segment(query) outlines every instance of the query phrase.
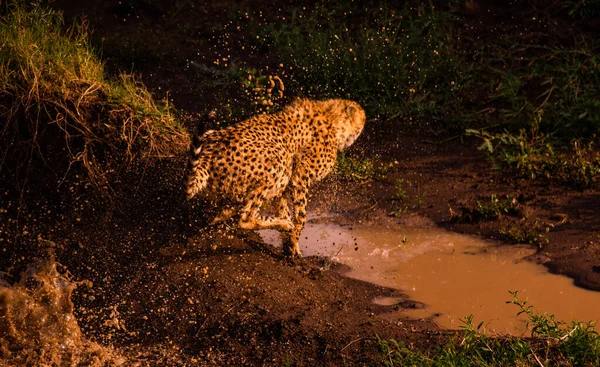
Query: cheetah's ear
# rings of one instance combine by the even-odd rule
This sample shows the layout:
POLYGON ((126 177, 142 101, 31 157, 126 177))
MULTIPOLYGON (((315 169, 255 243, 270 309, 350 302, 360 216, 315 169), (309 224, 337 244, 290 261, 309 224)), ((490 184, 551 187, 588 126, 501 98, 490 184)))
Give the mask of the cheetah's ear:
POLYGON ((353 118, 357 111, 356 107, 351 105, 347 107, 346 108, 346 112, 349 117, 353 118))

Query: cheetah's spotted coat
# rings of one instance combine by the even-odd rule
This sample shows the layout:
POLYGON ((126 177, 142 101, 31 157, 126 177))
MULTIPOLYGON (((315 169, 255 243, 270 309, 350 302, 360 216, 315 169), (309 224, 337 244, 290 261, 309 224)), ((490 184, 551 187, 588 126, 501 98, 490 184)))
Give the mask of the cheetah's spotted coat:
POLYGON ((222 130, 209 130, 200 138, 196 137, 192 145, 186 187, 188 200, 200 193, 217 205, 225 207, 213 223, 239 215, 238 226, 247 229, 278 229, 282 235, 285 253, 292 256, 301 256, 298 239, 306 220, 307 193, 310 186, 325 177, 334 167, 338 152, 350 146, 362 131, 366 118, 363 109, 355 102, 338 99, 319 101, 298 99, 279 113, 258 115, 222 130), (276 198, 279 212, 276 217, 265 217, 259 214, 263 201, 276 198), (287 198, 292 198, 292 215, 290 215, 287 198))

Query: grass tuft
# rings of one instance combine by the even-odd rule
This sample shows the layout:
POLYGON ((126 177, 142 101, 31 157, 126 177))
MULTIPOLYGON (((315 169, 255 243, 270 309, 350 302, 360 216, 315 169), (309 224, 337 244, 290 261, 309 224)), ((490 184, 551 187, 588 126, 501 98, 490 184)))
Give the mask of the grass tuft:
POLYGON ((121 74, 116 78, 110 78, 104 70, 104 65, 94 53, 88 42, 88 31, 85 22, 76 23, 65 31, 62 14, 36 3, 32 4, 18 1, 8 5, 8 12, 0 20, 0 37, 3 41, 0 50, 0 115, 4 122, 0 135, 0 171, 18 174, 36 170, 53 173, 54 178, 63 179, 75 165, 84 167, 90 182, 100 189, 109 186, 111 176, 137 158, 165 157, 185 149, 189 141, 188 133, 176 120, 169 105, 165 103, 156 103, 144 85, 132 75, 121 74))
POLYGON ((499 196, 493 193, 489 198, 482 198, 478 200, 476 206, 472 208, 462 207, 460 209, 460 213, 456 213, 451 210, 451 220, 461 222, 474 223, 484 221, 491 221, 496 220, 503 216, 510 216, 523 217, 523 209, 514 195, 499 196))
POLYGON ((505 235, 510 242, 517 244, 529 244, 541 248, 549 243, 549 240, 547 234, 553 226, 549 224, 542 222, 538 219, 530 221, 523 217, 517 224, 510 225, 500 231, 504 235, 505 235))
POLYGON ((373 179, 379 172, 374 166, 373 162, 368 159, 360 160, 345 155, 345 152, 338 153, 337 162, 334 173, 344 180, 349 181, 357 181, 373 179))
POLYGON ((507 337, 491 337, 487 335, 483 322, 477 325, 473 325, 473 314, 461 319, 463 323, 460 343, 454 340, 435 352, 427 354, 413 350, 400 341, 378 339, 379 355, 384 366, 417 366, 421 367, 436 366, 480 366, 484 367, 505 366, 597 366, 600 361, 600 336, 595 330, 595 325, 591 322, 582 322, 574 321, 570 324, 555 320, 554 316, 535 311, 526 300, 519 299, 517 292, 510 292, 513 298, 509 303, 516 305, 519 309, 518 315, 526 315, 527 325, 531 333, 531 338, 507 337))
POLYGON ((551 136, 540 131, 541 112, 528 129, 523 128, 516 134, 506 131, 502 133, 495 134, 485 131, 467 130, 467 133, 480 137, 484 142, 479 149, 486 152, 499 168, 508 168, 514 170, 519 176, 532 179, 540 177, 580 188, 586 188, 595 184, 600 174, 600 154, 594 145, 595 136, 590 140, 579 139, 572 141, 570 149, 556 150, 551 136))

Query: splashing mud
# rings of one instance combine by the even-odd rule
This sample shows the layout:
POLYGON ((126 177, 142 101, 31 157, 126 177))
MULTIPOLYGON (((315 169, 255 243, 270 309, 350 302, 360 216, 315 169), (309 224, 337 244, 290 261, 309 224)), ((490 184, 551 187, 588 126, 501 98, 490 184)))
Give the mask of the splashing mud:
POLYGON ((4 280, 0 278, 0 365, 5 366, 119 366, 124 364, 125 360, 113 351, 85 338, 73 314, 72 292, 78 284, 69 280, 57 272, 57 263, 53 261, 39 261, 29 265, 22 275, 20 281, 12 286, 4 280))

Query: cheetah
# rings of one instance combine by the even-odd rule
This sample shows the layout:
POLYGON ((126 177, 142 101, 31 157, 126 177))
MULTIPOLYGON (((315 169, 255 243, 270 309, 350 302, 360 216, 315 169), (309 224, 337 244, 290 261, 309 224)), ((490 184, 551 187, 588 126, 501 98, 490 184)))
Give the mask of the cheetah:
POLYGON ((327 176, 335 166, 338 152, 352 145, 362 131, 366 120, 365 112, 357 102, 340 99, 319 100, 297 99, 281 111, 273 114, 261 114, 224 129, 207 131, 200 137, 196 136, 192 143, 185 191, 189 200, 199 193, 217 207, 223 207, 222 212, 213 219, 212 224, 236 217, 238 227, 245 229, 276 229, 281 233, 284 255, 302 257, 298 243, 298 239, 306 221, 307 194, 310 186, 327 176), (263 202, 274 200, 277 216, 263 216, 260 212, 263 202), (288 202, 288 198, 292 198, 292 214, 288 202))

